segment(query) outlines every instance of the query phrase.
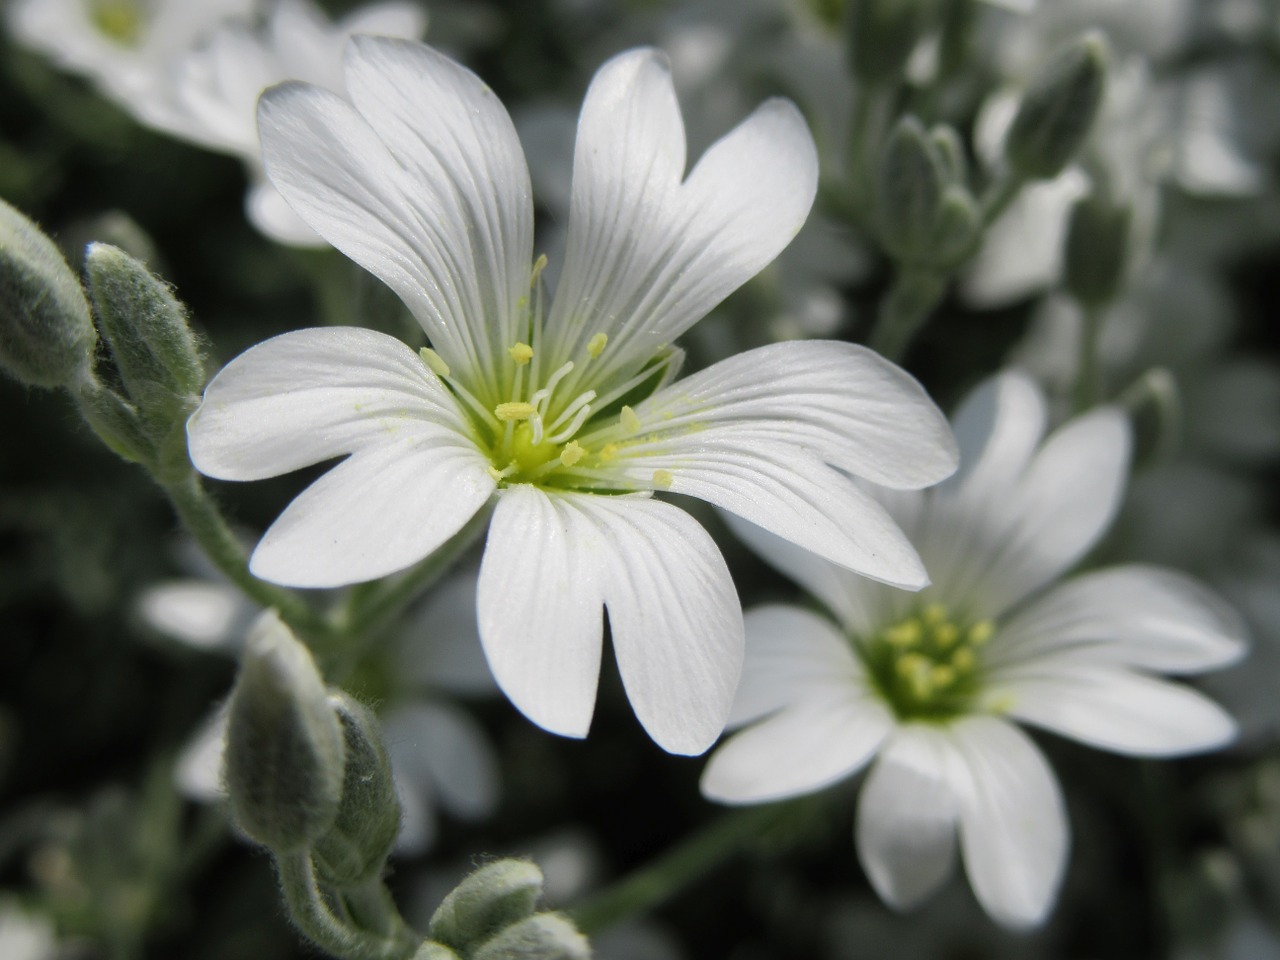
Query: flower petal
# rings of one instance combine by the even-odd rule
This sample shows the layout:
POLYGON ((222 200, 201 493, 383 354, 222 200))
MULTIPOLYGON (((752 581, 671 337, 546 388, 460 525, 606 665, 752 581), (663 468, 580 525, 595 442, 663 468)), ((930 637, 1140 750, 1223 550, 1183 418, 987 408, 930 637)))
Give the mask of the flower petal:
POLYGON ((954 752, 948 775, 958 803, 961 847, 967 873, 980 904, 998 923, 1015 928, 1033 927, 1044 921, 1058 892, 1067 857, 1069 830, 1060 789, 1040 751, 1022 731, 1004 721, 988 717, 974 717, 959 721, 949 728, 954 752))
POLYGON ((402 634, 396 648, 396 668, 400 676, 412 683, 461 695, 491 694, 496 692, 494 680, 481 646, 477 616, 477 570, 469 569, 462 573, 451 576, 432 588, 424 600, 413 612, 411 625, 402 634))
POLYGON ((448 392, 411 349, 392 337, 362 328, 340 327, 294 331, 260 343, 230 362, 206 388, 204 401, 187 423, 189 450, 193 464, 205 475, 228 480, 253 480, 276 476, 353 451, 397 433, 419 433, 434 437, 471 432, 465 418, 448 392))
POLYGON ((430 193, 448 218, 447 263, 457 264, 452 276, 463 281, 458 291, 463 311, 445 319, 467 327, 465 333, 474 339, 485 370, 514 370, 504 352, 521 337, 527 310, 532 253, 533 211, 529 173, 518 135, 506 110, 489 87, 472 72, 423 44, 384 38, 355 37, 347 47, 346 82, 353 104, 382 140, 391 156, 407 171, 419 194, 430 193))
POLYGON ((593 713, 600 664, 603 629, 603 575, 609 565, 609 546, 600 531, 577 511, 566 497, 550 496, 531 485, 519 484, 502 491, 489 531, 477 588, 477 606, 482 644, 497 683, 514 705, 530 720, 553 733, 584 738, 593 713))
POLYGON ((991 678, 991 698, 1016 718, 1105 750, 1139 756, 1178 756, 1221 748, 1234 739, 1236 729, 1233 719, 1208 697, 1186 687, 1117 668, 1085 664, 1059 657, 1045 658, 1019 668, 999 672, 991 678))
POLYGON ((846 691, 844 696, 827 696, 784 709, 729 738, 711 757, 701 779, 701 790, 707 798, 727 803, 755 803, 773 801, 816 791, 847 777, 867 763, 894 725, 887 709, 876 701, 846 691))
POLYGON ((391 286, 423 325, 438 352, 473 389, 496 389, 492 340, 512 322, 507 313, 484 315, 486 304, 507 311, 506 297, 528 278, 531 235, 527 169, 511 158, 515 134, 491 91, 473 75, 425 47, 395 40, 366 38, 350 47, 351 83, 364 106, 382 96, 387 102, 374 116, 394 140, 394 147, 383 142, 379 131, 346 100, 319 87, 290 82, 270 89, 259 100, 259 131, 269 177, 297 213, 324 238, 391 286), (415 147, 416 133, 395 124, 411 110, 397 86, 406 73, 420 72, 409 93, 433 96, 432 103, 415 105, 444 125, 415 147), (468 150, 481 134, 495 136, 493 164, 468 150), (375 60, 395 68, 395 81, 367 69, 375 60), (454 138, 463 144, 445 160, 437 154, 454 138), (518 283, 506 270, 523 257, 518 283))
POLYGON ((640 723, 659 746, 671 753, 697 755, 709 748, 725 727, 740 674, 745 640, 741 607, 728 569, 712 537, 684 510, 647 498, 569 495, 612 547, 602 584, 614 650, 623 684, 640 723))
POLYGON ((888 904, 899 909, 910 909, 936 890, 952 871, 955 861, 957 808, 947 777, 948 746, 943 731, 914 723, 898 729, 886 743, 860 791, 854 835, 859 858, 875 890, 888 904))
POLYGON ((609 334, 610 348, 592 365, 590 377, 605 379, 648 359, 776 257, 802 226, 816 192, 818 160, 812 138, 798 110, 788 101, 770 100, 707 151, 682 185, 685 156, 684 132, 666 60, 653 50, 635 50, 619 55, 600 68, 588 92, 579 123, 566 261, 549 321, 548 342, 559 361, 577 356, 596 332, 609 334))
POLYGON ((405 436, 365 447, 323 476, 300 494, 268 529, 252 555, 249 569, 264 580, 300 587, 333 587, 375 579, 403 569, 426 557, 457 532, 487 501, 497 485, 488 472, 489 462, 464 438, 407 432, 405 436))
POLYGON ((462 819, 477 820, 489 816, 497 805, 499 779, 496 759, 485 733, 466 712, 442 701, 419 701, 394 710, 385 720, 386 739, 398 785, 404 790, 426 791, 436 795, 442 807, 462 819))
POLYGON ((991 648, 987 664, 1017 663, 1049 653, 1076 653, 1083 659, 1161 672, 1196 672, 1224 666, 1240 658, 1246 650, 1245 625, 1225 601, 1200 583, 1172 570, 1136 564, 1102 570, 1072 579, 1032 602, 1001 628, 999 643, 991 648))
POLYGON ((985 490, 947 502, 946 493, 939 493, 926 533, 918 544, 939 592, 950 602, 969 609, 975 617, 994 618, 1072 566, 1096 543, 1113 519, 1124 491, 1130 448, 1130 425, 1121 410, 1107 407, 1094 410, 1067 423, 1048 438, 1013 487, 993 481, 985 490))
POLYGON ((841 470, 886 487, 916 489, 937 483, 957 468, 957 447, 944 417, 914 377, 862 346, 831 341, 791 341, 766 346, 735 355, 654 394, 635 410, 648 435, 673 452, 693 454, 704 444, 731 437, 736 446, 783 446, 808 450, 841 470))
POLYGON ((1031 378, 1017 371, 1007 371, 984 381, 965 398, 951 420, 959 452, 959 466, 954 475, 939 487, 938 492, 953 496, 980 495, 995 485, 1006 487, 1016 482, 1023 474, 1044 434, 1047 412, 1044 394, 1031 378))
POLYGON ((864 672, 847 639, 826 619, 799 607, 771 605, 750 610, 744 620, 746 642, 744 663, 729 722, 729 726, 741 726, 784 707, 799 703, 813 696, 829 698, 843 690, 856 689, 864 684, 864 672))

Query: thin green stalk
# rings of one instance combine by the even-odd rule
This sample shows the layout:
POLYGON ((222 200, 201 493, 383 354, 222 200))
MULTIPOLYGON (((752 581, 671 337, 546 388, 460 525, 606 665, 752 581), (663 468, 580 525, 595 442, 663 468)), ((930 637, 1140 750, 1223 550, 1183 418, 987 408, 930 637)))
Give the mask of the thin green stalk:
POLYGON ((219 508, 205 489, 198 475, 191 471, 182 478, 162 484, 181 520, 220 571, 249 597, 260 605, 278 610, 283 620, 297 632, 312 642, 327 648, 337 638, 331 625, 295 593, 259 579, 249 572, 247 556, 239 540, 227 524, 219 508))
POLYGON ((891 288, 882 300, 870 341, 871 347, 888 359, 899 362, 924 322, 941 301, 946 290, 947 276, 930 268, 902 265, 891 288))
POLYGON ((367 588, 353 592, 349 605, 343 612, 339 625, 342 632, 351 637, 368 637, 376 634, 400 615, 408 605, 452 567, 457 559, 469 548, 487 527, 492 508, 491 504, 481 509, 463 528, 426 559, 399 577, 370 584, 367 588))
POLYGON ((309 854, 303 851, 277 855, 276 860, 282 891, 294 923, 304 935, 322 949, 344 960, 407 960, 416 949, 416 944, 402 938, 392 938, 353 928, 344 924, 331 910, 318 887, 309 854))
POLYGON ((1074 395, 1074 409, 1076 413, 1083 412, 1098 403, 1102 396, 1102 385, 1099 348, 1102 315, 1100 310, 1082 305, 1082 322, 1077 371, 1074 395))
POLYGON ((389 939, 401 941, 410 948, 416 948, 423 938, 409 927, 400 914, 389 892, 381 880, 376 878, 358 886, 342 889, 341 895, 353 920, 360 928, 389 939))
POLYGON ((732 856, 758 842, 762 833, 785 819, 795 809, 789 804, 770 804, 736 811, 722 817, 646 866, 568 911, 581 931, 588 934, 599 931, 655 907, 732 856))

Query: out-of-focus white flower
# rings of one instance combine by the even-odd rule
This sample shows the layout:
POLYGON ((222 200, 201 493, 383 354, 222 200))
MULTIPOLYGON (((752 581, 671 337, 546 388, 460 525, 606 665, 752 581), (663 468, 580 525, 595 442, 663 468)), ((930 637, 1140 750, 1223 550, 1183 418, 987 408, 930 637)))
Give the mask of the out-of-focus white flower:
POLYGON ((57 938, 52 923, 42 915, 25 909, 18 901, 7 897, 0 900, 0 956, 7 960, 54 960, 58 952, 57 938))
POLYGON ((477 589, 481 637, 496 680, 517 707, 548 731, 583 737, 593 714, 606 606, 623 683, 642 725, 667 751, 704 751, 724 727, 741 661, 742 612, 726 565, 709 534, 684 511, 651 495, 665 490, 705 499, 864 575, 917 589, 926 579, 913 549, 884 512, 847 474, 892 487, 927 487, 954 469, 954 449, 945 421, 913 378, 861 347, 835 342, 791 342, 749 351, 673 384, 682 355, 670 343, 774 257, 801 228, 816 191, 817 161, 807 128, 792 104, 771 99, 707 151, 686 178, 683 127, 667 65, 653 50, 629 51, 604 64, 592 83, 579 121, 566 259, 554 300, 545 313, 532 255, 530 178, 513 125, 492 91, 473 74, 424 45, 366 37, 352 40, 346 58, 348 101, 318 87, 289 83, 263 96, 260 125, 269 174, 304 221, 395 289, 432 339, 421 355, 391 337, 358 328, 329 328, 288 333, 250 349, 216 376, 188 427, 192 461, 207 475, 236 480, 262 479, 345 454, 350 456, 296 498, 260 541, 250 563, 257 576, 298 586, 337 586, 392 574, 429 555, 491 501, 496 502, 477 589))
POLYGON ((276 0, 261 26, 246 20, 224 22, 201 43, 173 63, 173 94, 167 108, 142 117, 164 131, 240 158, 247 166, 251 184, 245 207, 250 220, 265 234, 281 242, 301 246, 324 245, 324 241, 293 213, 264 175, 257 129, 256 105, 259 96, 266 88, 287 80, 303 81, 337 91, 342 88, 342 52, 349 37, 358 33, 417 39, 426 28, 426 14, 417 3, 395 0, 361 7, 333 23, 312 0, 276 0))
MULTIPOLYGON (((465 820, 482 820, 494 812, 499 796, 498 761, 485 733, 467 712, 453 703, 454 698, 491 695, 495 689, 480 647, 475 618, 475 573, 451 576, 432 589, 395 638, 373 657, 381 680, 375 694, 403 815, 395 850, 404 857, 428 850, 436 836, 437 807, 465 820)), ((243 644, 245 630, 260 611, 233 586, 216 578, 164 581, 142 592, 136 604, 137 613, 151 629, 198 649, 235 655, 243 644)), ((220 705, 205 719, 177 758, 174 775, 180 791, 195 800, 212 803, 224 797, 223 766, 227 719, 225 705, 220 705)))
POLYGON ((703 776, 703 793, 729 803, 753 803, 802 794, 841 780, 875 760, 860 793, 856 834, 859 857, 880 896, 901 909, 916 904, 942 883, 954 865, 957 834, 968 877, 981 904, 997 921, 1016 928, 1040 923, 1050 910, 1065 865, 1068 831, 1060 790, 1041 753, 1013 721, 1022 721, 1116 753, 1169 757, 1221 747, 1235 734, 1231 717, 1203 695, 1157 677, 1163 673, 1194 673, 1225 665, 1242 654, 1244 631, 1227 605, 1194 580, 1167 569, 1135 565, 1103 569, 1052 585, 1098 541, 1120 502, 1128 460, 1129 428, 1120 411, 1101 407, 1064 425, 1042 442, 1046 401, 1029 378, 1009 372, 976 389, 954 418, 963 463, 954 478, 930 492, 878 494, 917 545, 934 582, 916 597, 853 578, 827 562, 745 528, 742 532, 764 558, 800 582, 829 607, 838 624, 798 607, 757 608, 747 617, 748 653, 731 723, 752 724, 715 751, 703 776))
POLYGON ((143 117, 169 99, 171 83, 169 68, 174 58, 194 45, 225 19, 251 17, 258 0, 43 0, 14 0, 8 7, 9 28, 21 42, 50 56, 60 67, 85 76, 127 110, 143 117))

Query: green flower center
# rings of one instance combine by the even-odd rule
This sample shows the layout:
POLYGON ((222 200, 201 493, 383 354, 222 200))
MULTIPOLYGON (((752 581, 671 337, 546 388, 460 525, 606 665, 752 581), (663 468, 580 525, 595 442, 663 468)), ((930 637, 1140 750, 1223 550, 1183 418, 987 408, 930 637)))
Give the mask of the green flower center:
POLYGON ((137 44, 147 20, 147 11, 142 0, 89 0, 89 11, 92 22, 104 36, 123 46, 133 46, 137 44))
POLYGON ((994 627, 990 621, 980 621, 970 624, 957 623, 942 604, 930 604, 900 622, 881 631, 858 647, 876 692, 888 703, 900 720, 944 721, 967 713, 980 687, 980 650, 991 637, 994 627))

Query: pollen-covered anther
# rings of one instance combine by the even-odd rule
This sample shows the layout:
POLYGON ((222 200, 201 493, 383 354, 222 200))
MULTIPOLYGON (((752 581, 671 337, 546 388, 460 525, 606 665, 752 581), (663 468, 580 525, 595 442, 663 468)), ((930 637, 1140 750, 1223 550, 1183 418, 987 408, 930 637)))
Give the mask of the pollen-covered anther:
POLYGON ((994 628, 987 620, 965 626, 957 623, 943 604, 932 603, 919 609, 917 613, 881 631, 860 649, 875 687, 901 719, 939 721, 963 713, 979 688, 979 664, 976 649, 992 635, 994 628))
POLYGON ((505 422, 529 420, 538 412, 533 404, 521 401, 514 401, 498 404, 494 409, 494 415, 501 421, 505 422))
POLYGON ((606 348, 608 341, 608 335, 602 332, 598 332, 590 338, 586 346, 586 350, 590 358, 594 359, 599 357, 606 348))
POLYGON ((529 344, 522 342, 518 342, 508 349, 508 352, 514 362, 518 366, 523 366, 527 364, 532 360, 534 353, 532 348, 529 344))
POLYGON ((562 465, 567 467, 571 467, 583 459, 587 451, 576 441, 569 441, 561 451, 559 459, 562 465))
POLYGON ((653 471, 652 480, 653 486, 657 489, 670 489, 674 481, 674 476, 671 471, 664 469, 658 469, 653 471))
POLYGON ((621 408, 620 415, 620 421, 623 429, 630 433, 638 433, 642 428, 642 424, 638 416, 630 406, 625 405, 621 408))

